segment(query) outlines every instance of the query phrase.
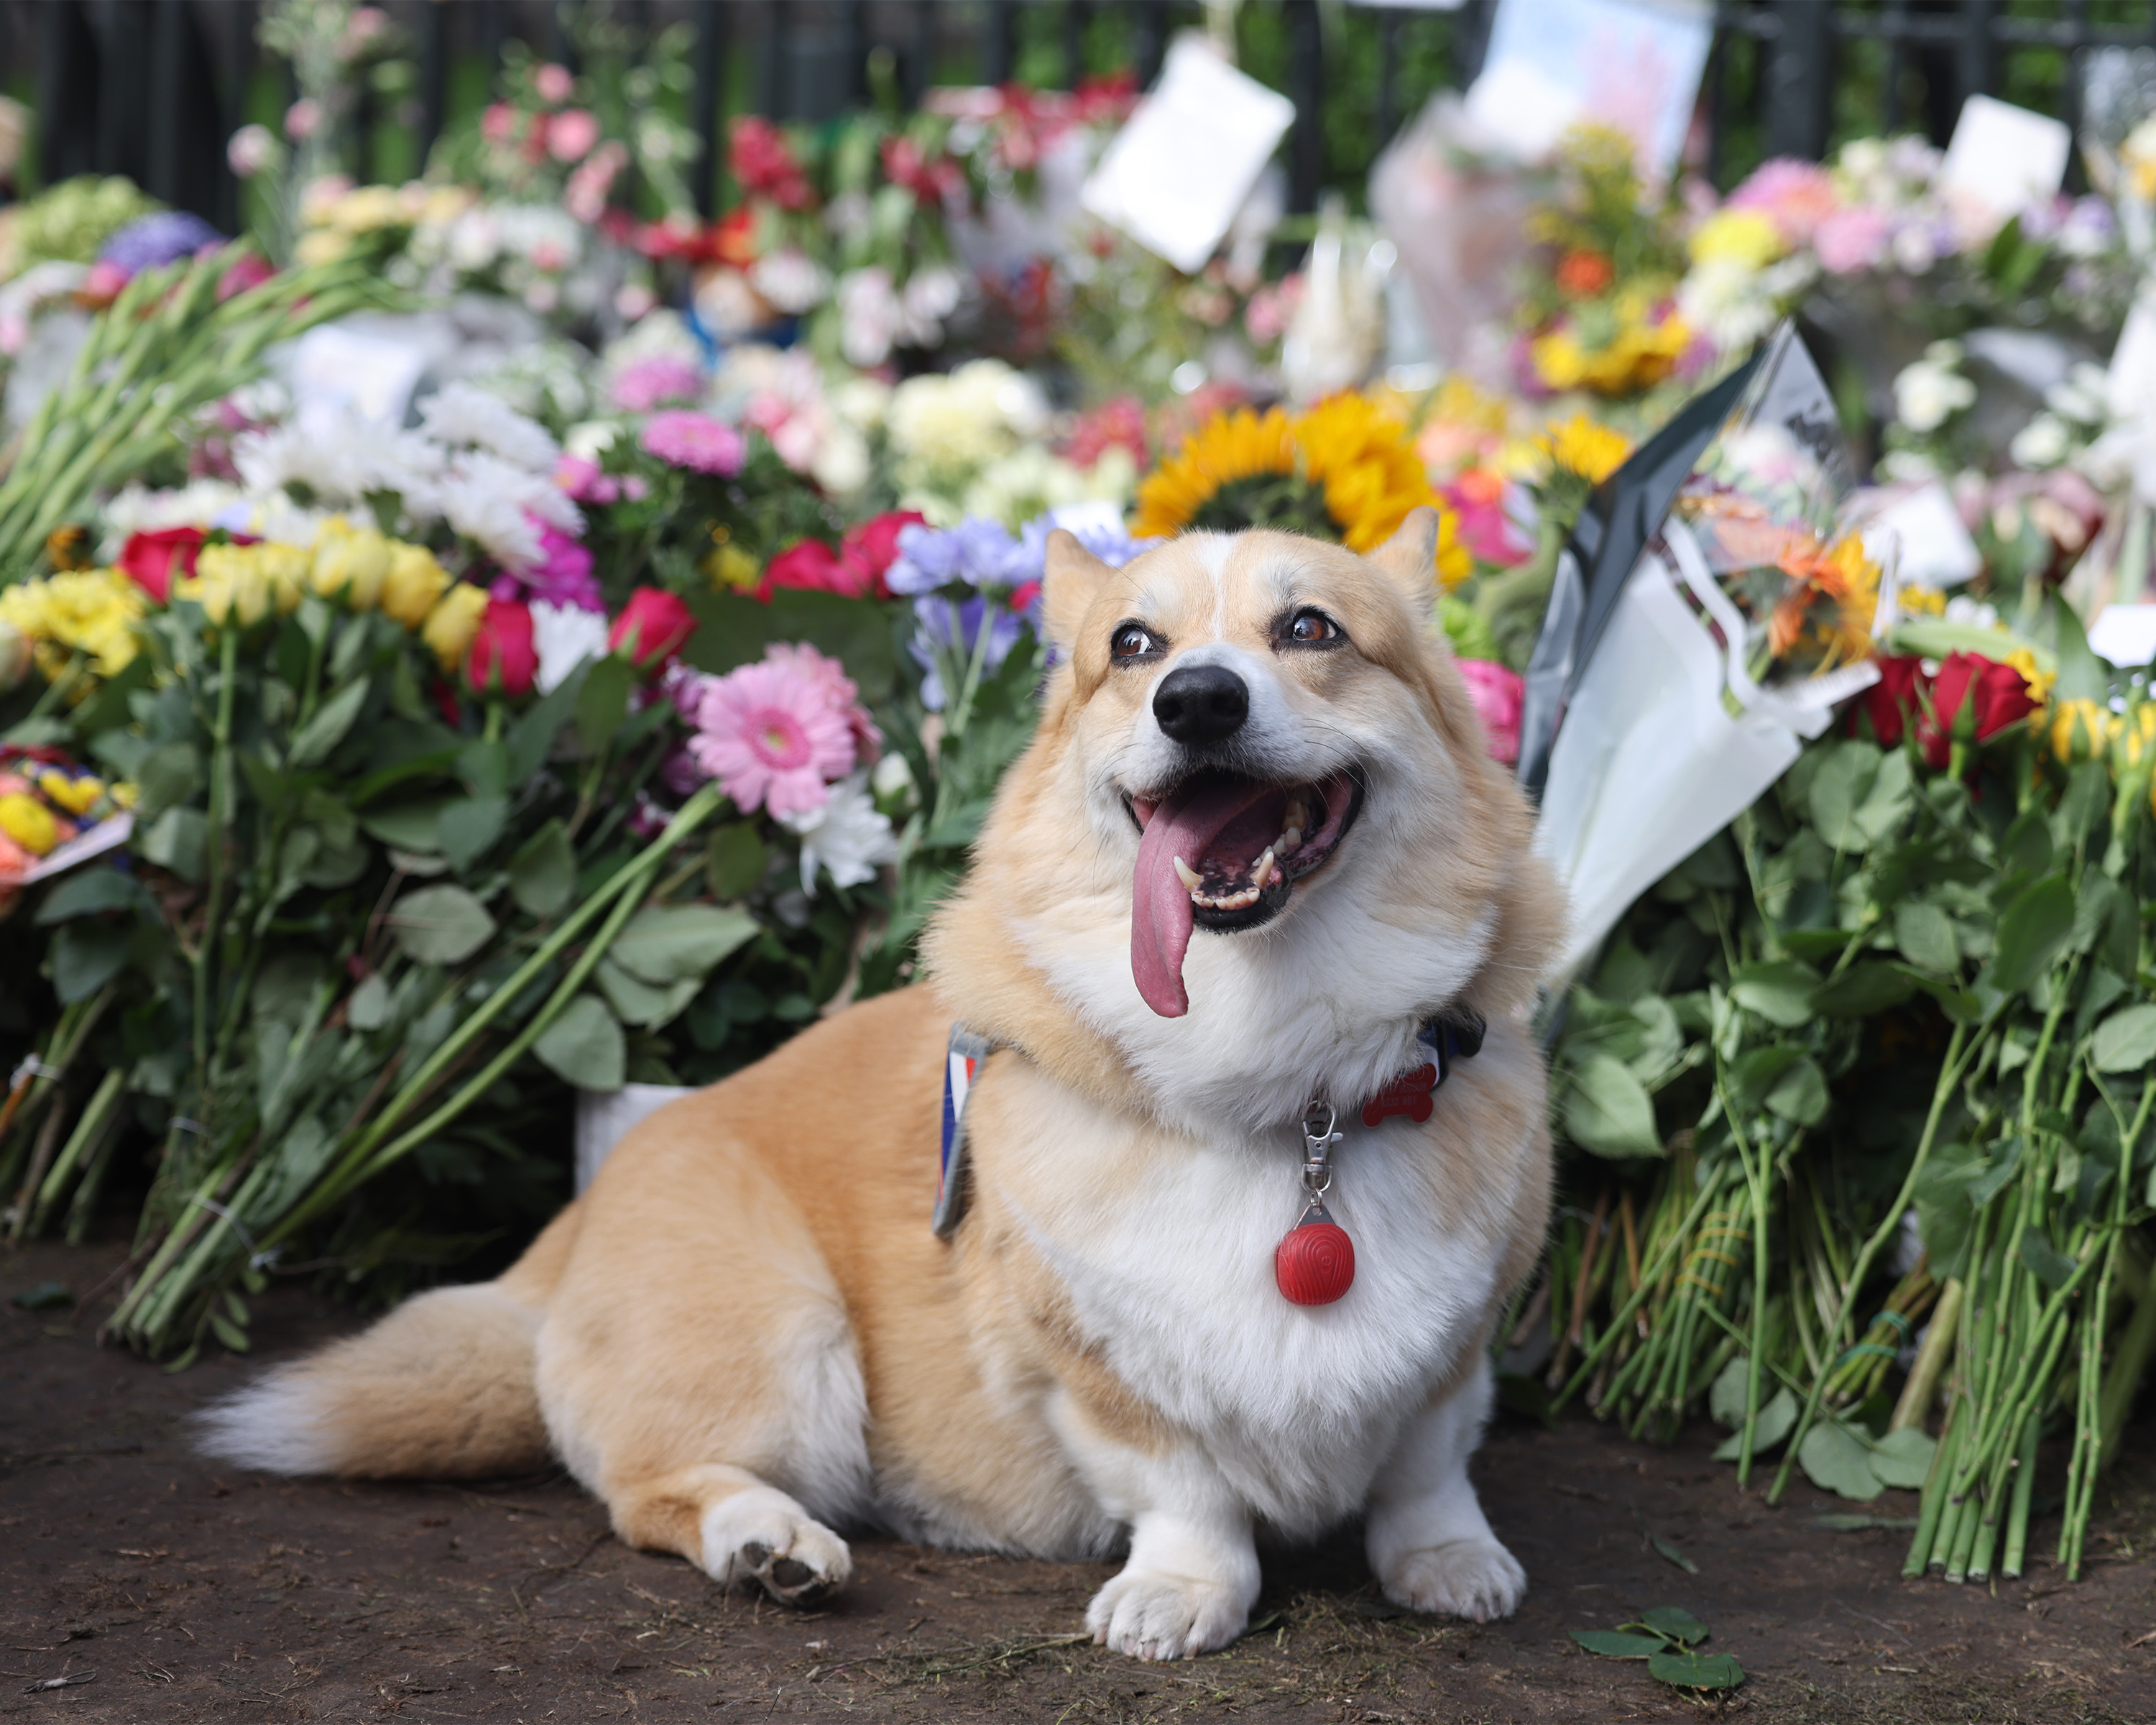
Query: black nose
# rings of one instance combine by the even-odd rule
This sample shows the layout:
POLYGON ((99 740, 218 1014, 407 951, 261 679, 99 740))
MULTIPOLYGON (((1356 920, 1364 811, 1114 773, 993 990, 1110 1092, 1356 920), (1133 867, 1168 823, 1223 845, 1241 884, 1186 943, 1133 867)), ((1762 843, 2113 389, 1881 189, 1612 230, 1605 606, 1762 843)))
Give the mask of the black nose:
POLYGON ((1153 696, 1153 712, 1163 732, 1173 741, 1194 747, 1216 743, 1233 735, 1246 721, 1249 711, 1249 691, 1243 679, 1232 670, 1219 665, 1198 665, 1178 668, 1163 678, 1153 696))

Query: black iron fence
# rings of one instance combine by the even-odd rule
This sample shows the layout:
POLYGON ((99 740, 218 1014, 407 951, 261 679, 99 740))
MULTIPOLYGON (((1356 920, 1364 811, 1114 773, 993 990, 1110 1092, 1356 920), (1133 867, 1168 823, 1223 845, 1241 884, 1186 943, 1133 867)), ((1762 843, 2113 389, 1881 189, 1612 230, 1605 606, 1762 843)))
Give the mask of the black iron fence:
MULTIPOLYGON (((1772 153, 1817 157, 1845 136, 1912 128, 1943 140, 1964 97, 1981 90, 2076 121, 2076 57, 2095 47, 2156 45, 2156 0, 1712 0, 1715 37, 1701 101, 1707 172, 1725 185, 1772 153)), ((704 170, 695 180, 707 211, 723 200, 720 138, 734 113, 818 121, 883 88, 911 103, 932 83, 1019 81, 1054 87, 1127 67, 1149 80, 1173 33, 1205 21, 1196 0, 613 0, 615 18, 646 29, 685 22, 694 32, 686 119, 702 142, 704 170)), ((36 119, 32 171, 39 183, 85 172, 128 173, 155 195, 231 227, 239 207, 223 143, 245 119, 274 119, 290 95, 254 47, 255 0, 0 0, 0 80, 31 102, 36 119)), ((1234 23, 1244 68, 1291 95, 1299 116, 1285 150, 1295 204, 1308 208, 1326 184, 1358 190, 1383 143, 1433 89, 1472 79, 1496 0, 1464 0, 1451 10, 1286 0, 1242 0, 1234 23)), ((448 125, 485 101, 490 74, 511 40, 573 63, 578 38, 567 12, 551 0, 382 0, 409 44, 412 85, 400 100, 367 110, 367 124, 401 141, 394 151, 362 145, 362 162, 417 164, 448 125)))

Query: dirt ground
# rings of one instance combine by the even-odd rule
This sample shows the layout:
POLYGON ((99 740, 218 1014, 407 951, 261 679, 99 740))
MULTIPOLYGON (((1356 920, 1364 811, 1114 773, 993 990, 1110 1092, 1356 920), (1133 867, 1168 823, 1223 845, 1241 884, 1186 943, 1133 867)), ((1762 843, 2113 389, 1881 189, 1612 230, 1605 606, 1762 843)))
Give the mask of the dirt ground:
MULTIPOLYGON (((1516 1620, 1483 1629, 1402 1616, 1377 1595, 1351 1532, 1315 1549, 1270 1553, 1251 1634, 1228 1651, 1194 1662, 1147 1667, 1097 1651, 1079 1634, 1086 1600, 1111 1568, 1012 1561, 859 1539, 855 1584, 827 1609, 800 1615, 721 1590, 681 1561, 628 1550, 610 1538, 599 1508, 561 1475, 483 1485, 285 1483, 200 1461, 184 1445, 182 1417, 266 1360, 352 1327, 352 1317, 295 1289, 260 1303, 254 1362, 215 1356, 175 1377, 94 1341, 95 1312, 0 1307, 0 1717, 123 1722, 685 1719, 862 1717, 901 1720, 1609 1721, 1729 1713, 1779 1721, 2145 1721, 2156 1711, 2156 1425, 2147 1407, 2098 1509, 2089 1574, 2076 1585, 2040 1558, 2027 1578, 1991 1591, 1899 1578, 1904 1530, 1822 1525, 1856 1508, 1797 1485, 1779 1509, 1739 1491, 1703 1429, 1669 1450, 1642 1447, 1588 1420, 1500 1420, 1476 1468, 1491 1520, 1531 1574, 1531 1594, 1516 1620), (1655 1682, 1641 1666, 1589 1657, 1567 1631, 1614 1625, 1658 1604, 1688 1609, 1751 1676, 1732 1700, 1690 1701, 1655 1682)), ((35 1245, 0 1260, 0 1301, 51 1280, 85 1295, 118 1260, 114 1250, 35 1245)), ((1891 1491, 1862 1512, 1886 1520, 1912 1516, 1915 1494, 1891 1491)))

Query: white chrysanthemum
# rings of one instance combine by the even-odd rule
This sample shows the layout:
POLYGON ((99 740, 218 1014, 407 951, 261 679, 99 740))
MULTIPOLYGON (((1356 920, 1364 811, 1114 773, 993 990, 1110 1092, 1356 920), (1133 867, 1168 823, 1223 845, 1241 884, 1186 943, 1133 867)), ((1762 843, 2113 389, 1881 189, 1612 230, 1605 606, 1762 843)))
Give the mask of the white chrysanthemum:
POLYGON ((791 316, 807 312, 824 302, 830 292, 831 277, 821 266, 797 247, 783 246, 757 259, 748 271, 748 280, 756 290, 778 311, 791 316))
POLYGON ((2048 469, 2064 460, 2071 449, 2071 435, 2066 424, 2057 415, 2046 412, 2038 413, 2010 441, 2010 454, 2018 466, 2033 470, 2048 469))
POLYGON ((872 880, 880 865, 896 860, 896 843, 891 821, 876 809, 867 788, 868 773, 860 771, 831 786, 826 801, 814 811, 776 818, 801 839, 801 880, 803 893, 813 893, 819 868, 828 871, 834 883, 843 888, 872 880))
POLYGON ((905 324, 904 311, 888 270, 873 265, 847 272, 839 279, 835 295, 839 314, 841 352, 849 362, 865 368, 882 364, 888 357, 905 324))
POLYGON ((834 497, 850 498, 865 486, 871 476, 872 465, 868 444, 860 434, 847 424, 835 424, 827 426, 808 470, 817 484, 834 497))
POLYGON ((890 385, 871 376, 858 376, 849 378, 831 392, 829 401, 839 420, 865 434, 883 427, 893 392, 890 385))
POLYGON ((180 526, 211 527, 226 511, 248 502, 248 493, 220 480, 200 479, 175 490, 153 490, 131 483, 110 499, 101 511, 104 532, 98 552, 101 561, 111 562, 131 535, 180 526))
POLYGON ((542 425, 518 412, 499 397, 465 381, 452 382, 420 404, 420 416, 427 433, 441 444, 452 446, 475 446, 534 473, 551 473, 560 459, 561 448, 542 425))
POLYGON ((1907 429, 1922 436, 1938 429, 1949 417, 1973 404, 1976 398, 1975 385, 1945 364, 1928 357, 1904 368, 1893 380, 1897 419, 1907 429))
POLYGON ((943 321, 956 310, 962 298, 963 283, 956 271, 946 266, 931 265, 916 270, 907 281, 901 296, 902 316, 900 339, 908 346, 932 347, 942 341, 943 321))
POLYGON ((537 660, 535 680, 540 694, 550 693, 562 684, 575 668, 586 660, 603 657, 607 651, 608 623, 604 614, 573 606, 535 601, 531 603, 534 646, 537 660))
POLYGON ((304 485, 323 500, 352 502, 374 492, 395 492, 416 518, 439 513, 434 497, 434 480, 443 464, 444 451, 424 438, 345 412, 314 415, 268 431, 244 433, 234 441, 233 459, 245 489, 258 495, 304 485))

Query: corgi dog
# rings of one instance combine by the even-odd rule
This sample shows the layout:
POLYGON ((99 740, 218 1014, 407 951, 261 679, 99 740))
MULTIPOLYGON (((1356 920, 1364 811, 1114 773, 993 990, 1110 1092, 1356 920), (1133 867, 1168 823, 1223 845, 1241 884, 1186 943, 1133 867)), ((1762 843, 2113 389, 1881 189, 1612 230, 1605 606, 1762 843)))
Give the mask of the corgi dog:
POLYGON ((264 1471, 367 1476, 480 1476, 560 1462, 604 1502, 619 1537, 798 1604, 848 1580, 847 1529, 1057 1560, 1126 1558, 1086 1613, 1095 1640, 1142 1660, 1194 1656, 1235 1640, 1260 1590, 1257 1533, 1301 1539, 1358 1516, 1384 1593, 1405 1609, 1488 1620, 1514 1610, 1526 1577, 1487 1523, 1467 1473, 1494 1392, 1488 1352, 1503 1304, 1537 1259, 1550 1191, 1545 1065, 1525 1019, 1563 918, 1522 794, 1488 754, 1475 708, 1431 617, 1436 516, 1424 507, 1370 556, 1282 532, 1185 533, 1113 569, 1060 531, 1049 540, 1045 629, 1057 649, 1036 737, 1004 780, 963 886, 940 908, 924 944, 926 983, 835 1012, 752 1068, 663 1108, 625 1137, 589 1186, 499 1281, 424 1293, 361 1334, 270 1373, 203 1416, 208 1450, 264 1471), (955 1026, 978 1040, 960 1126, 963 1217, 938 1234, 938 1147, 955 1026), (1282 1244, 1301 1219, 1333 1234, 1314 1256, 1282 1244))

